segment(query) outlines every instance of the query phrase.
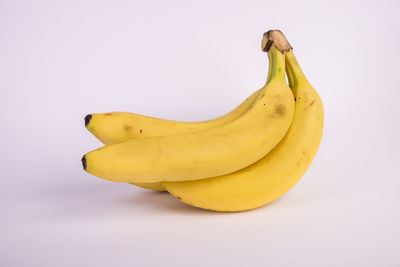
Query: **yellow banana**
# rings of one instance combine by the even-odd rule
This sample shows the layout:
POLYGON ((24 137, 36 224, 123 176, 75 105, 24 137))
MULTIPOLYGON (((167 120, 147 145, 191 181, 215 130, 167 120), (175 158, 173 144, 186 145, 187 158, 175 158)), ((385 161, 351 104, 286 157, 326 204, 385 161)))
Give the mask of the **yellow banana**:
POLYGON ((111 145, 90 152, 83 157, 82 161, 86 171, 99 177, 113 181, 136 183, 145 183, 167 181, 180 181, 200 179, 226 174, 243 168, 260 159, 275 147, 287 132, 293 118, 294 110, 294 100, 290 89, 285 82, 285 56, 279 52, 286 45, 276 33, 265 37, 265 45, 270 47, 269 52, 273 57, 274 62, 270 81, 252 107, 241 117, 229 123, 219 127, 197 133, 193 133, 182 135, 165 136, 137 139, 111 145))
POLYGON ((102 142, 106 145, 122 142, 137 138, 176 135, 186 134, 211 129, 230 122, 236 119, 245 113, 255 101, 263 89, 259 89, 233 110, 223 116, 210 120, 195 122, 186 122, 163 119, 125 112, 117 112, 90 114, 85 117, 85 124, 88 130, 102 142))
POLYGON ((266 204, 278 198, 288 191, 304 174, 310 165, 318 149, 322 135, 323 125, 323 107, 320 97, 307 80, 298 63, 291 48, 286 54, 286 67, 289 82, 296 98, 295 116, 288 132, 281 142, 266 156, 255 164, 236 172, 227 175, 206 179, 182 182, 162 182, 163 187, 177 198, 189 205, 206 209, 221 211, 242 211, 256 208, 266 204))

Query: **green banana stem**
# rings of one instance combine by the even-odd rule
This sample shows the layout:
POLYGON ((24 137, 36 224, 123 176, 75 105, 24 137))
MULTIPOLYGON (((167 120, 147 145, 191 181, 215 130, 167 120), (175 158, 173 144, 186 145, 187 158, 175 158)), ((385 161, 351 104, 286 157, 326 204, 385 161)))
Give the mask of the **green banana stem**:
POLYGON ((293 74, 291 70, 288 66, 288 64, 286 61, 285 64, 286 62, 285 67, 287 76, 289 85, 289 86, 292 90, 294 87, 294 79, 293 74))
POLYGON ((273 64, 274 64, 273 61, 274 61, 273 57, 271 53, 267 53, 269 63, 268 66, 268 73, 266 85, 271 81, 272 74, 273 64))
POLYGON ((271 77, 271 81, 276 80, 285 81, 285 52, 280 52, 276 47, 272 45, 268 52, 268 53, 273 59, 272 72, 271 77))
POLYGON ((269 64, 269 69, 268 73, 267 84, 272 80, 276 79, 281 81, 285 81, 285 53, 291 49, 291 47, 289 43, 281 31, 277 30, 271 30, 263 34, 261 48, 264 52, 268 52, 269 64))
POLYGON ((286 62, 286 66, 288 75, 289 83, 292 83, 292 86, 290 86, 292 89, 301 86, 305 85, 309 85, 309 83, 297 60, 294 54, 292 48, 290 51, 286 52, 286 57, 285 55, 286 62), (290 82, 290 79, 292 79, 292 82, 290 82), (289 77, 291 76, 292 78, 289 77))

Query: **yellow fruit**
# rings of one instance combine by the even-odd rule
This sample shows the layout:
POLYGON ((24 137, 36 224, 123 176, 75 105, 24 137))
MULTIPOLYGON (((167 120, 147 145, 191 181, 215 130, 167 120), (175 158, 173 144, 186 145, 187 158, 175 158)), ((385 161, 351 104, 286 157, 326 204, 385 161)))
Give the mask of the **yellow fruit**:
POLYGON ((107 145, 118 143, 138 138, 177 135, 199 132, 217 127, 230 122, 236 119, 245 113, 255 101, 263 89, 259 89, 236 108, 230 112, 220 117, 211 120, 195 122, 187 122, 168 120, 131 113, 125 112, 114 112, 94 114, 88 115, 85 120, 87 129, 103 143, 107 145))

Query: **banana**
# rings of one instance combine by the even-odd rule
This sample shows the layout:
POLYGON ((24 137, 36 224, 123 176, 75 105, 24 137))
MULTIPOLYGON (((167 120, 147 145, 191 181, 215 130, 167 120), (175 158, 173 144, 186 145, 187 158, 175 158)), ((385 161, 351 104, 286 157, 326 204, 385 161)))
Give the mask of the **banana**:
POLYGON ((186 134, 211 129, 230 122, 236 119, 249 110, 263 89, 259 89, 233 110, 222 116, 211 120, 195 122, 186 122, 163 119, 125 112, 117 112, 90 114, 85 117, 85 124, 87 129, 97 138, 106 145, 122 142, 137 138, 176 135, 186 134))
POLYGON ((324 112, 320 97, 307 80, 298 63, 291 48, 286 54, 286 69, 290 85, 296 98, 295 115, 290 129, 279 145, 272 150, 269 154, 255 164, 236 172, 227 175, 201 180, 181 182, 162 182, 163 187, 178 199, 189 205, 205 209, 220 211, 240 211, 253 209, 264 205, 280 197, 299 181, 310 165, 318 149, 322 136, 324 112))
POLYGON ((273 65, 271 80, 263 90, 257 100, 247 112, 237 119, 227 124, 212 129, 190 134, 135 139, 103 147, 88 153, 82 159, 83 165, 87 172, 102 178, 117 182, 144 183, 167 181, 180 181, 200 179, 226 174, 243 168, 262 158, 276 146, 286 133, 292 121, 294 112, 294 100, 292 92, 285 82, 285 57, 279 50, 287 49, 288 44, 281 40, 279 33, 265 35, 264 42, 273 58, 273 65))

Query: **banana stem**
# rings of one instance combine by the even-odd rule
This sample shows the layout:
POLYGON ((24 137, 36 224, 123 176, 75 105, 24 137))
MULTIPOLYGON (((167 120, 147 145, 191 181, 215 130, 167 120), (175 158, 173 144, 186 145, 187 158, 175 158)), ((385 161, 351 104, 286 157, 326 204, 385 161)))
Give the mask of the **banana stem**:
POLYGON ((267 84, 273 79, 277 79, 285 82, 285 53, 292 48, 287 40, 281 31, 277 30, 271 30, 263 34, 262 42, 261 47, 264 52, 268 52, 269 64, 269 69, 268 73, 267 84))
POLYGON ((286 65, 289 81, 290 83, 290 79, 289 77, 291 74, 292 78, 292 84, 291 88, 297 87, 301 85, 308 85, 309 83, 297 60, 294 54, 292 48, 290 51, 286 52, 285 61, 286 59, 286 65))
POLYGON ((266 54, 268 55, 268 61, 269 61, 267 81, 266 84, 268 84, 271 80, 272 75, 273 63, 274 65, 273 61, 274 61, 272 54, 271 56, 271 53, 266 54))
POLYGON ((292 90, 294 87, 294 79, 293 74, 291 70, 288 66, 288 64, 286 61, 285 67, 288 80, 289 86, 292 90))
POLYGON ((285 52, 281 53, 275 46, 271 46, 270 50, 269 48, 268 54, 273 58, 272 72, 271 77, 271 81, 274 80, 279 80, 284 81, 285 79, 285 52))

